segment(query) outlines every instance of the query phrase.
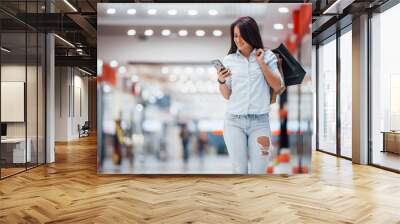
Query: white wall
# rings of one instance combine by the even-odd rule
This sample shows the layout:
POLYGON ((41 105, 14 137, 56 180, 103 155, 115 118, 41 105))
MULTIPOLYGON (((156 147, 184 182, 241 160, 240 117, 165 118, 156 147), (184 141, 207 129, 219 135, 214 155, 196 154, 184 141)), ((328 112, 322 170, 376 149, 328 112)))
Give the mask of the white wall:
MULTIPOLYGON (((32 161, 36 163, 37 154, 38 152, 39 163, 44 163, 44 152, 45 148, 44 135, 45 133, 44 128, 45 124, 44 115, 44 83, 43 81, 44 75, 41 67, 32 66, 23 64, 5 64, 1 66, 1 82, 24 82, 26 85, 26 106, 24 105, 20 109, 23 114, 26 112, 26 120, 19 122, 7 122, 7 137, 12 138, 23 138, 27 136, 31 143, 30 147, 32 151, 32 161)), ((13 108, 7 107, 1 107, 2 112, 13 113, 13 108)), ((24 90, 20 90, 20 94, 24 94, 24 90)), ((2 95, 2 98, 7 96, 2 95)))
POLYGON ((67 117, 69 116, 68 111, 68 87, 69 83, 68 68, 66 67, 57 67, 55 70, 55 127, 55 141, 66 141, 68 138, 68 132, 67 117))
MULTIPOLYGON (((1 70, 1 81, 7 82, 8 81, 14 82, 14 81, 26 83, 25 76, 27 71, 29 76, 32 74, 36 74, 36 67, 30 66, 25 67, 25 65, 2 65, 1 70)), ((28 128, 28 135, 34 131, 36 132, 36 121, 37 117, 36 113, 31 113, 34 111, 32 107, 36 108, 36 87, 32 88, 27 88, 27 103, 31 108, 27 109, 28 114, 27 115, 28 123, 29 121, 28 128), (34 104, 31 103, 34 102, 34 104)), ((7 137, 25 137, 25 130, 26 122, 7 122, 7 137)), ((30 86, 36 86, 36 80, 28 80, 30 86)), ((1 110, 6 110, 10 108, 1 108, 1 110)))
POLYGON ((317 112, 316 105, 317 100, 316 95, 316 72, 317 74, 316 67, 316 56, 317 50, 315 45, 313 46, 312 47, 312 54, 311 58, 312 72, 312 79, 311 77, 313 92, 313 120, 312 118, 313 125, 312 144, 312 150, 316 149, 316 130, 317 125, 316 120, 316 110, 317 112))
POLYGON ((68 67, 56 67, 55 100, 55 126, 56 131, 55 136, 55 141, 69 141, 78 138, 78 124, 83 125, 88 119, 88 78, 83 76, 83 73, 74 68, 68 67), (82 113, 80 113, 79 106, 81 105, 82 113))
MULTIPOLYGON (((2 65, 1 68, 1 81, 18 81, 25 82, 26 67, 21 65, 2 65)), ((12 123, 7 123, 7 137, 25 137, 25 126, 26 128, 25 122, 10 122, 12 123)), ((1 108, 1 110, 5 110, 8 108, 1 108)))
POLYGON ((86 77, 82 77, 80 72, 77 76, 76 74, 77 70, 75 70, 74 81, 74 90, 72 94, 74 94, 75 95, 71 97, 74 99, 74 106, 72 109, 71 131, 70 134, 72 138, 77 138, 79 135, 77 126, 79 125, 77 124, 83 125, 85 121, 88 121, 88 78, 86 77))
MULTIPOLYGON (((18 82, 22 82, 26 83, 25 77, 26 73, 26 67, 21 65, 2 65, 1 70, 1 81, 4 82, 9 82, 7 81, 13 82, 17 81, 18 82)), ((25 122, 11 122, 7 123, 7 133, 8 137, 25 137, 25 122)), ((33 68, 28 66, 28 72, 33 68)), ((7 108, 1 108, 1 111, 9 109, 7 108)), ((4 97, 3 95, 2 98, 4 97)))

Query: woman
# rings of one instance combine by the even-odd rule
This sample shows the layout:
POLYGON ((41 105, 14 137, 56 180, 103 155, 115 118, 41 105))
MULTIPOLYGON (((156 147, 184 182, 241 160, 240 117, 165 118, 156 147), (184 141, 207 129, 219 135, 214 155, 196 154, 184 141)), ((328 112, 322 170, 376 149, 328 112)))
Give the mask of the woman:
POLYGON ((189 147, 190 133, 187 127, 187 125, 188 124, 184 123, 181 125, 180 136, 182 142, 183 156, 183 160, 185 164, 187 164, 189 159, 189 147))
POLYGON ((279 111, 280 123, 280 128, 279 149, 278 154, 280 154, 281 149, 284 148, 289 148, 289 137, 287 131, 288 112, 283 103, 282 104, 281 102, 279 111))
POLYGON ((267 157, 270 153, 271 138, 271 132, 269 122, 269 116, 270 88, 277 92, 281 87, 282 82, 277 63, 277 59, 271 50, 264 51, 264 47, 262 42, 260 32, 256 22, 252 17, 242 17, 231 24, 231 47, 227 56, 223 59, 223 63, 226 68, 218 71, 219 90, 223 97, 228 100, 226 118, 224 124, 224 138, 229 154, 231 160, 234 173, 249 173, 256 174, 265 173, 267 165, 267 157))

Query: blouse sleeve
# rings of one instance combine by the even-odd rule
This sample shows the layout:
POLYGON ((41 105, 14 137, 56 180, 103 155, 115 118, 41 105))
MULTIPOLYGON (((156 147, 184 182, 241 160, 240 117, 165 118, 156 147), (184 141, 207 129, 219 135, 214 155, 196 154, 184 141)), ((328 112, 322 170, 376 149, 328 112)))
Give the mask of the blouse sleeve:
POLYGON ((270 50, 266 50, 264 58, 265 62, 271 70, 275 73, 280 74, 278 67, 278 61, 276 55, 270 50))
POLYGON ((271 70, 274 73, 278 75, 281 81, 281 86, 285 85, 284 84, 284 81, 281 73, 278 67, 278 60, 276 56, 271 50, 266 50, 264 54, 265 54, 264 57, 265 62, 271 70))

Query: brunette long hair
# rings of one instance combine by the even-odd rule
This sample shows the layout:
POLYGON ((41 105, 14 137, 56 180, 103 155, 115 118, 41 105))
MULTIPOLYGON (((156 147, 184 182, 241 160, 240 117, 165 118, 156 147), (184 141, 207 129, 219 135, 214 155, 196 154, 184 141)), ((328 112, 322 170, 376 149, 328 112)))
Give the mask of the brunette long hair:
POLYGON ((234 53, 237 51, 237 47, 234 41, 234 26, 238 26, 240 33, 240 34, 244 40, 254 48, 257 49, 261 48, 264 49, 264 45, 263 45, 260 33, 258 26, 256 22, 252 17, 247 16, 245 17, 241 17, 231 24, 230 30, 231 38, 231 46, 229 51, 228 54, 234 53))

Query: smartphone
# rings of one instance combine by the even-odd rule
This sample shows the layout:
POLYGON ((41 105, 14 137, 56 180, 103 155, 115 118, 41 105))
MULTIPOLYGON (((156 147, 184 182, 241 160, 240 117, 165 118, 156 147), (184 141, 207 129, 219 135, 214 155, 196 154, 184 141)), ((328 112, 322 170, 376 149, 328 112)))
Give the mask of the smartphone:
POLYGON ((220 60, 216 59, 217 60, 212 60, 211 62, 217 70, 218 71, 222 69, 226 69, 225 67, 220 60))

